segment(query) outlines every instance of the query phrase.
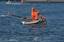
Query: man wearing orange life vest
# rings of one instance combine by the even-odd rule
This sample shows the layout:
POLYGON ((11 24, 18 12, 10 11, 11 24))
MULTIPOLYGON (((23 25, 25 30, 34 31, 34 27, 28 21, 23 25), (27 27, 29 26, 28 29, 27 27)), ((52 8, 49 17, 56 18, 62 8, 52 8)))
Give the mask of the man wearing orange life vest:
POLYGON ((38 20, 39 16, 39 11, 34 8, 32 8, 32 13, 31 14, 33 22, 34 20, 38 20))

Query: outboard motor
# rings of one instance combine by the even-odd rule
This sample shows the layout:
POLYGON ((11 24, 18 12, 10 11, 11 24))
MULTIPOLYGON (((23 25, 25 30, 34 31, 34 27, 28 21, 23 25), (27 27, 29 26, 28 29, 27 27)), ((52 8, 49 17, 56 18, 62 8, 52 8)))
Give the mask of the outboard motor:
POLYGON ((42 16, 42 21, 45 22, 46 21, 46 17, 44 16, 42 16))

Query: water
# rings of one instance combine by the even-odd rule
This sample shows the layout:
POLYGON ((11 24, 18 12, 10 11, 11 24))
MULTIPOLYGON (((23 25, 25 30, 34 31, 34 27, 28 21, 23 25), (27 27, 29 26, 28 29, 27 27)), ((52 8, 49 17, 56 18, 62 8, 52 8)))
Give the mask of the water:
POLYGON ((19 5, 7 5, 3 3, 0 3, 0 42, 64 42, 64 3, 26 3, 19 5), (27 25, 22 25, 21 22, 22 20, 12 16, 7 16, 8 12, 11 14, 15 14, 15 15, 23 17, 26 16, 30 16, 31 14, 31 8, 34 7, 35 7, 40 10, 41 15, 46 16, 47 24, 46 25, 42 24, 27 25))

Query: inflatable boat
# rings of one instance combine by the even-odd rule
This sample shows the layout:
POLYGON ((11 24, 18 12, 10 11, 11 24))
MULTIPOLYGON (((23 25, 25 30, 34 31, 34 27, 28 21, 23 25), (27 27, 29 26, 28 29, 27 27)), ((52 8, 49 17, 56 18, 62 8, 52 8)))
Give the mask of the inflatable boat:
POLYGON ((26 19, 23 21, 20 22, 23 24, 33 24, 42 23, 43 22, 43 18, 39 18, 38 20, 33 21, 30 19, 26 19))

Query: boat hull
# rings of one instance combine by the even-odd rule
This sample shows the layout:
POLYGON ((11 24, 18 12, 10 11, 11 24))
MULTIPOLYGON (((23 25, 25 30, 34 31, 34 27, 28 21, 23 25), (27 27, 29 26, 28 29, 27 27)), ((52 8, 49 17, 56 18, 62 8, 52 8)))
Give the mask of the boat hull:
POLYGON ((27 19, 25 19, 29 21, 21 21, 22 24, 31 24, 42 23, 43 21, 44 20, 40 19, 34 21, 30 21, 27 19))

